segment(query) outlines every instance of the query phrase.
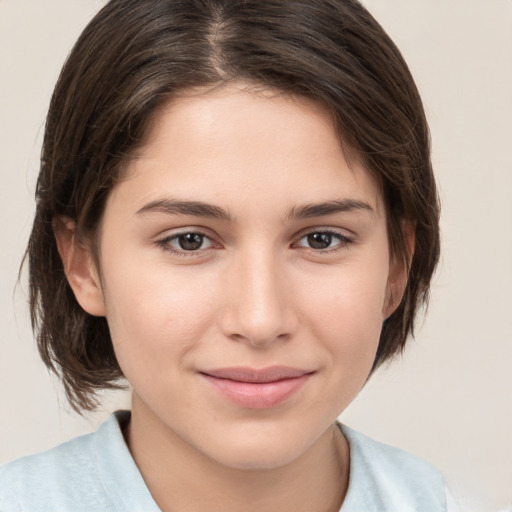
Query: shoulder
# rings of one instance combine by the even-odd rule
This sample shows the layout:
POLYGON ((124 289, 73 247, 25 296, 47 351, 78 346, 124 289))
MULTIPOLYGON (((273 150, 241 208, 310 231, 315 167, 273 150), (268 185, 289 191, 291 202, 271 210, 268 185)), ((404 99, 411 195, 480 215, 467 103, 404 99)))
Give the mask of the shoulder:
POLYGON ((370 463, 380 469, 386 469, 393 472, 397 471, 402 472, 412 473, 413 477, 418 476, 423 480, 427 477, 434 480, 443 479, 440 473, 434 466, 422 459, 402 449, 383 443, 377 441, 363 434, 343 425, 341 428, 350 446, 351 455, 357 455, 361 463, 370 463))
POLYGON ((432 465, 420 458, 400 449, 374 440, 345 426, 340 427, 350 446, 350 481, 346 499, 347 505, 342 511, 351 512, 353 507, 357 504, 358 508, 365 502, 365 511, 415 512, 423 510, 429 510, 442 512, 446 511, 446 493, 444 480, 440 472, 432 465))
POLYGON ((116 416, 112 416, 95 433, 81 436, 42 453, 20 458, 0 468, 0 511, 5 512, 29 510, 34 512, 52 510, 69 510, 71 502, 76 505, 73 510, 80 511, 106 510, 111 508, 107 501, 108 495, 104 492, 100 465, 97 458, 106 450, 110 450, 108 440, 116 436, 116 429, 119 430, 116 416))
MULTIPOLYGON (((13 510, 44 510, 46 506, 58 509, 70 494, 76 494, 82 489, 90 489, 93 482, 98 479, 95 461, 94 436, 91 434, 74 439, 55 448, 42 453, 21 458, 10 463, 0 468, 0 509, 8 511, 13 510)), ((87 500, 90 504, 92 495, 87 500)))

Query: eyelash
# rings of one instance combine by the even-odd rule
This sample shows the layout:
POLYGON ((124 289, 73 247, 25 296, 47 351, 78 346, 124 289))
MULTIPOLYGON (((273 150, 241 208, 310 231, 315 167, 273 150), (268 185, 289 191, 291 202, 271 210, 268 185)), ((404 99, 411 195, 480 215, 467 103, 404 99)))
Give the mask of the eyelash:
POLYGON ((327 235, 334 239, 338 239, 338 243, 334 247, 330 247, 323 249, 317 249, 310 247, 302 247, 305 249, 313 252, 318 254, 319 253, 325 254, 335 252, 342 249, 346 248, 353 243, 353 239, 347 236, 336 231, 331 230, 327 229, 316 229, 303 234, 298 241, 293 244, 295 245, 302 240, 312 235, 320 234, 323 235, 327 235))
POLYGON ((174 255, 186 257, 196 257, 201 254, 204 255, 206 251, 210 251, 211 247, 204 249, 192 250, 186 251, 188 250, 182 249, 178 250, 173 248, 170 244, 172 241, 177 240, 181 237, 187 235, 198 235, 204 239, 212 240, 207 234, 200 231, 194 230, 190 230, 177 233, 166 237, 160 240, 157 240, 156 244, 165 251, 173 254, 174 255))
MULTIPOLYGON (((316 229, 303 234, 292 246, 301 247, 305 250, 310 251, 316 254, 328 254, 346 248, 354 242, 353 239, 336 231, 325 229, 316 229), (323 249, 319 249, 297 245, 300 241, 312 235, 318 234, 326 235, 338 240, 338 242, 334 247, 330 247, 323 249)), ((208 247, 204 249, 200 248, 196 250, 175 249, 169 244, 173 241, 177 240, 181 237, 187 235, 197 235, 203 238, 202 243, 206 239, 211 241, 211 237, 200 231, 189 230, 177 233, 157 241, 156 244, 163 250, 179 256, 188 257, 196 257, 210 251, 213 247, 208 247)), ((212 246, 216 245, 212 241, 212 246)))

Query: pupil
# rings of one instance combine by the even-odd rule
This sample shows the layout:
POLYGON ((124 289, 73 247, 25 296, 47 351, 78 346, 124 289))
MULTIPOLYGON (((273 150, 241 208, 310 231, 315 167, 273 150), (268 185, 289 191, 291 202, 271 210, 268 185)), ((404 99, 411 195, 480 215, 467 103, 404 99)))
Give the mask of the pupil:
POLYGON ((310 246, 315 249, 323 249, 327 248, 331 245, 332 237, 329 233, 314 233, 309 235, 308 236, 308 242, 310 246))
POLYGON ((180 235, 178 239, 179 245, 181 249, 190 251, 199 249, 202 245, 203 241, 203 236, 199 234, 195 233, 189 233, 182 235, 180 235))

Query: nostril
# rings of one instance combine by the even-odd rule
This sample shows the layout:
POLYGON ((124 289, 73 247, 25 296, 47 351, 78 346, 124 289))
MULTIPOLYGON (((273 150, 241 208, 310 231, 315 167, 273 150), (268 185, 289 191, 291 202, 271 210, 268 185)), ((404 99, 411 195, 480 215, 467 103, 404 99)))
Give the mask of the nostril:
POLYGON ((231 337, 238 341, 245 341, 256 347, 265 347, 274 343, 288 341, 292 336, 292 330, 290 327, 289 322, 281 321, 277 323, 256 324, 240 323, 237 331, 232 331, 231 337))

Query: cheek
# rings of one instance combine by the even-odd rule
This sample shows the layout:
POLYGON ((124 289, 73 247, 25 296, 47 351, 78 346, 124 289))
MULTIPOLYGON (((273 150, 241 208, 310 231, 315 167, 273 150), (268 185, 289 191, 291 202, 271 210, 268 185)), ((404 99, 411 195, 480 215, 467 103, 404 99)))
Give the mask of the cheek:
POLYGON ((323 328, 338 326, 345 326, 344 331, 349 327, 353 327, 364 332, 366 323, 371 331, 373 324, 381 325, 383 320, 383 307, 385 303, 387 284, 387 265, 381 261, 375 261, 375 265, 371 265, 366 261, 354 261, 338 267, 326 269, 313 275, 305 273, 300 281, 300 287, 297 291, 307 304, 307 308, 318 320, 318 325, 323 328))
POLYGON ((381 332, 383 319, 383 306, 386 299, 387 277, 387 265, 385 261, 375 261, 373 265, 360 261, 334 269, 326 269, 325 275, 312 277, 304 275, 302 285, 295 295, 301 298, 303 317, 307 319, 314 338, 321 340, 330 355, 332 365, 341 367, 343 376, 348 381, 353 381, 356 387, 364 382, 373 364, 381 332))
POLYGON ((122 369, 129 381, 144 375, 154 375, 156 368, 172 361, 179 364, 194 350, 205 333, 213 325, 214 305, 216 303, 215 286, 204 286, 205 276, 200 273, 162 266, 156 269, 149 265, 137 265, 132 262, 116 260, 116 264, 105 269, 105 274, 109 277, 103 282, 108 323, 117 358, 122 369))

